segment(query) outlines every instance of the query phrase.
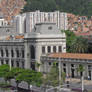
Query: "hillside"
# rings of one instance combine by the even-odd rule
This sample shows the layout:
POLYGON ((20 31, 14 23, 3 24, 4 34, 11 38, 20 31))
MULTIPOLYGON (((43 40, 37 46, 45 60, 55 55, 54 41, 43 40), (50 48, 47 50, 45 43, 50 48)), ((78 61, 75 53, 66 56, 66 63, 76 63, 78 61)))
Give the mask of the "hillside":
POLYGON ((36 11, 34 10, 47 11, 47 12, 52 11, 59 10, 59 11, 71 13, 78 15, 82 15, 91 16, 92 14, 92 0, 24 0, 28 2, 27 3, 24 8, 23 12, 36 11))

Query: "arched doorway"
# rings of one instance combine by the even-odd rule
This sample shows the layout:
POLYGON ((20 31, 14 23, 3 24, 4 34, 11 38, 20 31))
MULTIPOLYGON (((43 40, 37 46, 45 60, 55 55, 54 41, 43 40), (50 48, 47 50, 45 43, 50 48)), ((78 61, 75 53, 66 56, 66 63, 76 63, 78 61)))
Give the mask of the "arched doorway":
POLYGON ((30 57, 32 61, 31 62, 31 66, 32 70, 35 70, 35 61, 34 63, 35 57, 35 48, 32 44, 31 46, 30 49, 31 55, 30 53, 31 56, 30 57))
POLYGON ((31 45, 31 59, 35 59, 35 49, 33 45, 31 45))

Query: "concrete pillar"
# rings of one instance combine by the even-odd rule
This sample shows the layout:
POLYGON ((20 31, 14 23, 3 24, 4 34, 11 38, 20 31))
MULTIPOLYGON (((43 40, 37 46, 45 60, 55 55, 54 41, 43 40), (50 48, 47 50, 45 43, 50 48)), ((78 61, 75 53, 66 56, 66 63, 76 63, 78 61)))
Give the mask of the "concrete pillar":
POLYGON ((58 49, 59 49, 57 45, 56 47, 56 51, 58 54, 58 49))
MULTIPOLYGON (((38 44, 36 44, 35 51, 35 58, 37 62, 41 64, 40 58, 42 54, 42 49, 40 45, 38 44)), ((39 72, 41 69, 41 65, 38 70, 39 72)))
POLYGON ((16 55, 16 48, 13 48, 14 54, 14 58, 18 57, 16 55))
POLYGON ((51 46, 51 53, 53 53, 53 46, 51 46))
POLYGON ((67 65, 66 69, 68 70, 66 70, 69 77, 71 74, 71 63, 67 63, 66 65, 67 65))
POLYGON ((84 74, 84 78, 88 78, 88 65, 86 63, 84 66, 85 69, 84 74))
POLYGON ((47 50, 47 46, 45 46, 45 53, 47 54, 48 53, 47 50))
POLYGON ((76 63, 74 66, 75 72, 74 70, 75 73, 74 74, 76 78, 78 75, 77 69, 78 65, 76 63))
POLYGON ((28 42, 26 40, 24 44, 25 48, 25 64, 24 68, 29 69, 30 69, 31 64, 30 55, 30 47, 28 42))
POLYGON ((10 71, 12 66, 11 63, 11 57, 12 59, 11 54, 11 47, 8 48, 9 56, 9 61, 10 71))
POLYGON ((5 47, 4 49, 3 47, 3 57, 6 57, 5 47))

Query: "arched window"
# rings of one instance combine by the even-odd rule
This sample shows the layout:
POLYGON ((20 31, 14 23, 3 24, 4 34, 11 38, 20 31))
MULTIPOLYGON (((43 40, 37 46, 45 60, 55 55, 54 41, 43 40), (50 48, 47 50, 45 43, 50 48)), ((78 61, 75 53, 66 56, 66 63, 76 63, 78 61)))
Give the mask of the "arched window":
POLYGON ((48 47, 48 53, 52 52, 51 51, 51 47, 49 45, 48 47))
POLYGON ((24 50, 22 50, 22 58, 24 58, 24 50))
POLYGON ((5 64, 4 63, 2 59, 1 61, 1 65, 5 64))
POLYGON ((31 59, 35 59, 35 49, 33 45, 31 47, 31 59))
POLYGON ((12 48, 11 53, 11 57, 14 57, 14 52, 12 48))
POLYGON ((42 46, 42 54, 46 53, 45 52, 45 46, 42 46))
POLYGON ((9 60, 6 60, 6 64, 9 64, 9 60))
POLYGON ((22 68, 24 68, 24 60, 22 63, 22 68))
POLYGON ((11 64, 13 68, 14 66, 14 61, 12 59, 11 64))
POLYGON ((56 52, 56 46, 53 46, 53 52, 56 52))
POLYGON ((17 48, 16 53, 17 57, 19 57, 19 50, 17 48))
POLYGON ((10 56, 9 55, 7 48, 5 51, 6 51, 6 57, 10 56))
POLYGON ((3 58, 4 54, 3 50, 1 50, 1 51, 1 55, 3 58))

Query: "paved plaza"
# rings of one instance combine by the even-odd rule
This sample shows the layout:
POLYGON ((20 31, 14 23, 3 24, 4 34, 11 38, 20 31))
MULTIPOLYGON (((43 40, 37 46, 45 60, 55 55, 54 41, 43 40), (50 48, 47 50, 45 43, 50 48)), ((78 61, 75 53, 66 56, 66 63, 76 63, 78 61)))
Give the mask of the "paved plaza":
MULTIPOLYGON (((74 89, 81 89, 81 80, 80 79, 70 78, 65 80, 70 82, 70 88, 72 89, 76 88, 74 89)), ((92 81, 90 80, 84 80, 84 89, 86 89, 91 92, 92 90, 92 81)))

